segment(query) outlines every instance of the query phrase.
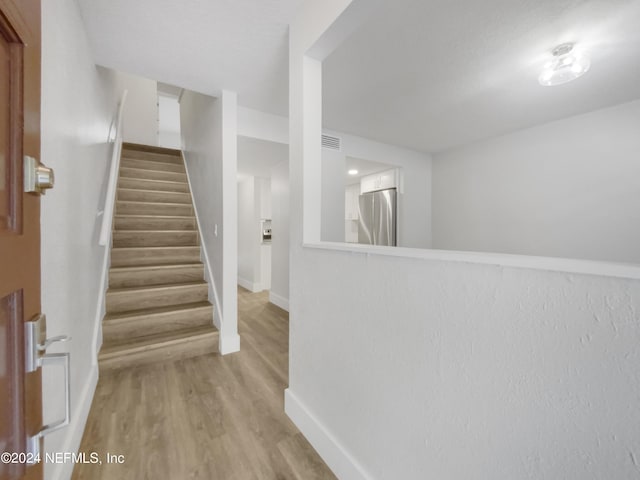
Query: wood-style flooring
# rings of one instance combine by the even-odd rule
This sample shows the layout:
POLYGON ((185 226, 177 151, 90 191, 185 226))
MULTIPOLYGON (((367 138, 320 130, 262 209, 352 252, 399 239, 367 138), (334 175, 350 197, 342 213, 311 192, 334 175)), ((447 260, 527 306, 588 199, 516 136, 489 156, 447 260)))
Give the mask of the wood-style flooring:
POLYGON ((254 294, 239 288, 239 329, 242 344, 240 352, 224 356, 212 354, 174 362, 134 368, 101 374, 80 449, 89 459, 91 452, 97 453, 102 464, 77 464, 72 479, 111 480, 135 479, 174 480, 332 479, 336 478, 311 446, 284 413, 283 392, 288 382, 288 314, 267 301, 267 292, 254 294), (107 463, 106 454, 123 455, 124 463, 107 463))

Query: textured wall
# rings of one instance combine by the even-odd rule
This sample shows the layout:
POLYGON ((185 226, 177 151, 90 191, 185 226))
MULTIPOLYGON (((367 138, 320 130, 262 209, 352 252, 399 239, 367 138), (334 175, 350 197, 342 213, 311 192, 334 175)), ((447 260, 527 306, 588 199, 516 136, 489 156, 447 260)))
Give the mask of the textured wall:
MULTIPOLYGON (((111 122, 114 118, 121 92, 117 87, 115 73, 95 66, 89 49, 83 24, 76 2, 72 0, 42 1, 42 134, 41 161, 55 170, 56 184, 41 200, 42 264, 42 310, 47 316, 48 336, 71 335, 72 341, 51 347, 50 351, 71 351, 71 426, 45 438, 46 452, 75 451, 79 446, 97 379, 97 368, 93 354, 97 304, 100 293, 100 279, 104 250, 97 242, 99 223, 98 211, 103 209, 107 170, 111 156, 112 145, 107 142, 111 122)), ((43 370, 44 422, 56 421, 64 410, 64 389, 59 368, 43 370)), ((70 478, 73 464, 45 464, 45 479, 70 478)))
POLYGON ((319 240, 319 191, 312 183, 319 161, 320 66, 303 56, 325 30, 344 22, 333 22, 347 7, 366 9, 369 0, 334 0, 330 2, 307 2, 291 27, 290 70, 291 273, 290 374, 286 409, 341 479, 466 480, 560 479, 569 480, 637 478, 640 470, 640 280, 566 273, 474 263, 480 256, 459 256, 459 261, 420 258, 384 256, 381 249, 326 250, 302 245, 319 240))
POLYGON ((556 478, 575 480, 609 478, 636 479, 640 454, 640 281, 636 281, 464 263, 408 259, 306 249, 295 267, 310 272, 291 285, 291 299, 297 307, 292 324, 290 389, 373 478, 434 479, 490 478, 498 480, 556 478))

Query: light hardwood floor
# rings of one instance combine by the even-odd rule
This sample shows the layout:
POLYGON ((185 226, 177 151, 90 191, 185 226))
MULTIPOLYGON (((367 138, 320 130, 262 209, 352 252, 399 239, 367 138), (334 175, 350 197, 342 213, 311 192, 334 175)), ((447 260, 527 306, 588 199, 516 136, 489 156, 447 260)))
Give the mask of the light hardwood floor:
POLYGON ((174 362, 134 368, 103 374, 99 381, 80 450, 85 453, 96 452, 102 461, 101 465, 77 464, 72 479, 111 480, 135 479, 174 480, 201 479, 211 480, 296 479, 307 480, 336 478, 311 446, 284 413, 283 393, 288 381, 288 314, 269 303, 266 292, 255 294, 239 288, 239 329, 242 343, 240 352, 224 356, 212 354, 174 362), (106 464, 106 453, 124 456, 124 464, 106 464))

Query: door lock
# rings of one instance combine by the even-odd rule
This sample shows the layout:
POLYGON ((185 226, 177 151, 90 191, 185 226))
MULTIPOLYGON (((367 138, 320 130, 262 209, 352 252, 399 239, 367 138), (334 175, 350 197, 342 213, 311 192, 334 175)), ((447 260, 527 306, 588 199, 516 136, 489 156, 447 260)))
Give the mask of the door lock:
POLYGON ((52 169, 43 165, 36 159, 29 156, 24 156, 24 192, 33 192, 39 194, 44 194, 46 189, 54 188, 54 173, 52 169))

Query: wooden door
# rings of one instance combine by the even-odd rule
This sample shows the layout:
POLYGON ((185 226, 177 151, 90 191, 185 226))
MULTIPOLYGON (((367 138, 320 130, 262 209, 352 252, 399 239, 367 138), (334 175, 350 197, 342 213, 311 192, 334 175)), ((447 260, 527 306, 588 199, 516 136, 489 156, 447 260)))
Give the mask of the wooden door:
MULTIPOLYGON (((25 452, 28 436, 37 434, 42 424, 41 375, 39 369, 31 373, 25 373, 24 323, 40 313, 40 197, 35 193, 23 194, 23 156, 27 155, 40 159, 40 0, 0 0, 0 416, 0 452, 19 454, 25 452)), ((16 456, 6 464, 7 456, 0 463, 0 480, 26 479, 42 479, 42 462, 27 466, 23 456, 16 456)))

